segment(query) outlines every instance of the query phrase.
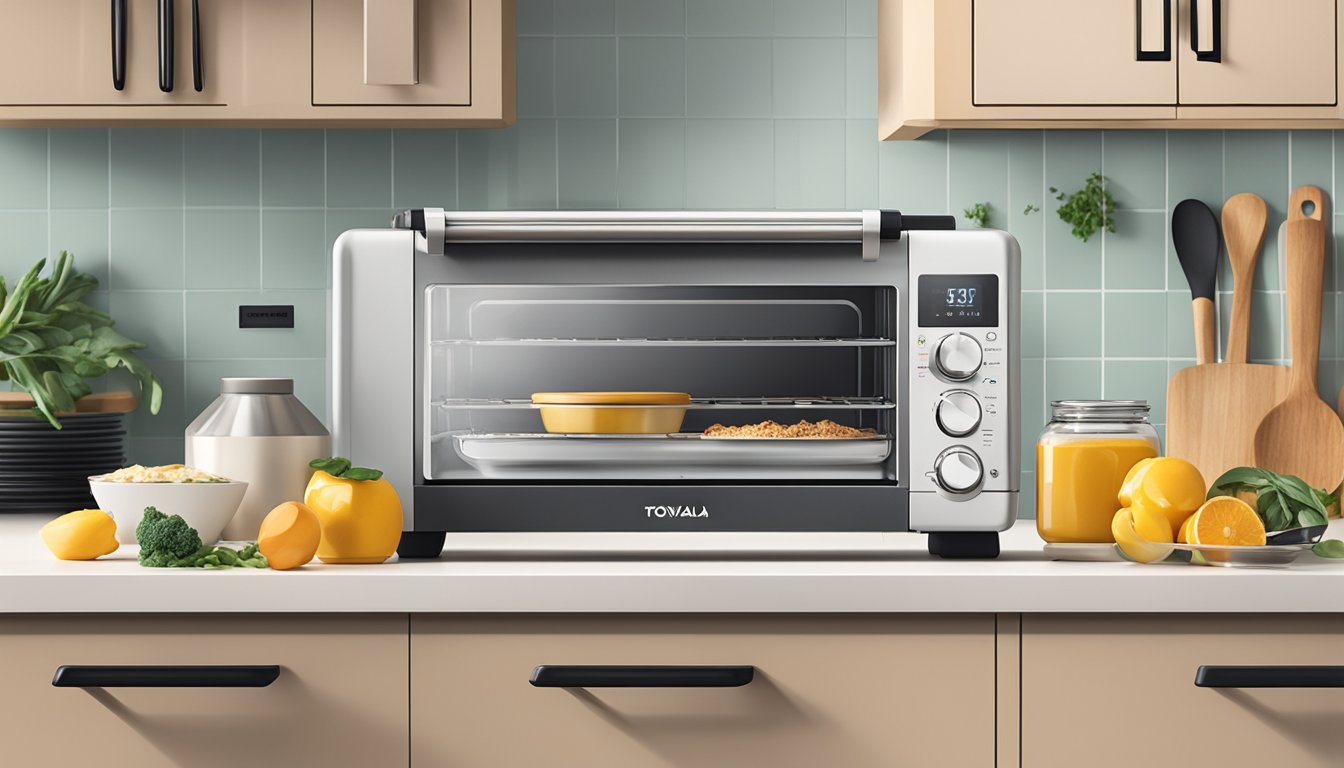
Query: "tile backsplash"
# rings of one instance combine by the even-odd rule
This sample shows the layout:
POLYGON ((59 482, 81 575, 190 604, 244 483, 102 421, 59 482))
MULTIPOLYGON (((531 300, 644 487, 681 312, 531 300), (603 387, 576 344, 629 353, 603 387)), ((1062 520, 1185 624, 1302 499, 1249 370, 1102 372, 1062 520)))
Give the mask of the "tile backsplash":
MULTIPOLYGON (((1023 250, 1023 381, 1024 515, 1033 509, 1032 445, 1051 399, 1065 397, 1147 398, 1160 425, 1167 377, 1194 357, 1188 293, 1168 235, 1169 212, 1180 199, 1197 196, 1215 209, 1234 192, 1257 191, 1270 205, 1270 231, 1260 262, 1253 312, 1252 358, 1278 362, 1287 358, 1282 269, 1273 240, 1292 186, 1313 182, 1334 195, 1337 135, 1327 131, 950 131, 907 142, 876 141, 876 0, 518 0, 518 122, 502 130, 0 129, 0 273, 12 279, 39 257, 67 248, 103 285, 92 301, 111 311, 127 334, 143 340, 168 392, 161 415, 131 418, 133 459, 146 462, 181 459, 183 425, 213 398, 221 375, 293 376, 302 399, 318 414, 325 412, 325 354, 330 244, 346 228, 385 226, 396 208, 431 205, 449 208, 892 208, 921 213, 958 213, 980 201, 989 205, 989 225, 1013 232, 1023 250), (1104 172, 1118 204, 1117 231, 1079 242, 1057 217, 1050 187, 1075 190, 1092 171, 1104 172), (294 330, 237 330, 237 305, 245 303, 295 304, 294 330)), ((1329 401, 1341 383, 1340 287, 1332 254, 1327 274, 1321 384, 1329 401)), ((1226 321, 1230 293, 1219 298, 1226 321)))

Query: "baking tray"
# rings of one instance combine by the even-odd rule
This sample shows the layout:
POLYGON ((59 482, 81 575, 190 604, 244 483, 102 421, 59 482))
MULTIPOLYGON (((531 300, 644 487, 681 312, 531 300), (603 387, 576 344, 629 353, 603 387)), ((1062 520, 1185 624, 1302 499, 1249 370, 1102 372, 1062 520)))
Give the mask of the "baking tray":
POLYGON ((528 433, 451 433, 438 438, 452 440, 456 454, 488 478, 543 479, 880 479, 885 476, 882 465, 892 452, 890 436, 852 438, 711 438, 689 433, 657 435, 595 435, 528 433))

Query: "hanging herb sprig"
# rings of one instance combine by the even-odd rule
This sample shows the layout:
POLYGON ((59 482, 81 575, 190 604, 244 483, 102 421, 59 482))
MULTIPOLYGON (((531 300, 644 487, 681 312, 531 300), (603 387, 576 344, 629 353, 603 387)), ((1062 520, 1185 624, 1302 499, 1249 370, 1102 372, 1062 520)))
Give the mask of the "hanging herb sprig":
POLYGON ((1060 192, 1056 187, 1050 187, 1050 192, 1055 195, 1057 200, 1063 203, 1057 210, 1060 219, 1072 226, 1072 235, 1085 243, 1099 229, 1112 233, 1116 232, 1114 217, 1116 203, 1105 185, 1106 179, 1100 172, 1094 172, 1087 177, 1083 189, 1069 193, 1060 192))
POLYGON ((963 215, 965 219, 979 228, 983 228, 987 227, 989 218, 989 207, 987 203, 983 202, 978 202, 971 207, 963 210, 963 215))

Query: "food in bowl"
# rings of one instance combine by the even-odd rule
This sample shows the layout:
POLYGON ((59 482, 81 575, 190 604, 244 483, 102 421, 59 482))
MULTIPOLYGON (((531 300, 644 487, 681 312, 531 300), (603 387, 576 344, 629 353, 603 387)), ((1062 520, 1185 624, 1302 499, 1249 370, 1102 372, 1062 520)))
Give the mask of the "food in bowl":
POLYGON ((115 519, 117 540, 123 544, 137 544, 135 531, 143 516, 146 507, 155 507, 167 515, 177 515, 198 532, 205 546, 218 542, 225 526, 236 513, 247 490, 248 483, 234 481, 197 469, 180 465, 149 467, 136 465, 107 474, 89 478, 90 489, 99 507, 115 519))
POLYGON ((874 438, 878 434, 872 429, 860 429, 839 424, 826 418, 814 423, 805 419, 795 424, 783 425, 770 420, 754 424, 736 426, 712 425, 704 431, 704 437, 719 438, 851 439, 874 438))
POLYGON ((689 393, 675 392, 549 392, 532 394, 532 403, 539 406, 544 427, 548 433, 573 434, 663 434, 679 432, 691 399, 689 393))
POLYGON ((191 467, 180 464, 176 464, 148 467, 136 464, 92 479, 108 482, 135 483, 229 483, 229 479, 191 467))

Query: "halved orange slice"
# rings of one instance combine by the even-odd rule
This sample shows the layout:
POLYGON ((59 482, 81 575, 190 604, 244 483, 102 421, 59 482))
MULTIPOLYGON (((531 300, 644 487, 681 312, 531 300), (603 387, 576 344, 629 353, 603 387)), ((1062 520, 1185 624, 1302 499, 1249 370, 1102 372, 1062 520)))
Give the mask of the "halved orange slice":
POLYGON ((1196 511, 1187 534, 1190 544, 1263 546, 1266 542, 1266 533, 1263 523, 1258 515, 1246 502, 1232 496, 1219 496, 1208 500, 1196 511))

